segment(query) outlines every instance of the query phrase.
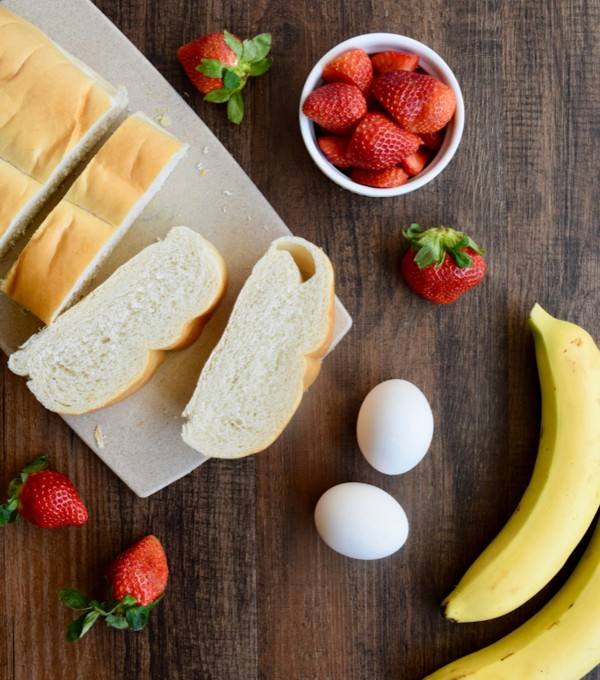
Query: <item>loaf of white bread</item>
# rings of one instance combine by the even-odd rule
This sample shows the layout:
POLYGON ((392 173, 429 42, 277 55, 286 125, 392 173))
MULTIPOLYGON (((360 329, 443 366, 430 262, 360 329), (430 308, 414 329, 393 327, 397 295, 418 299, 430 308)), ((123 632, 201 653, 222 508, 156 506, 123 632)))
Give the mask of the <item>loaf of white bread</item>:
POLYGON ((34 214, 65 177, 92 148, 126 106, 127 96, 125 88, 113 86, 87 66, 64 50, 33 24, 0 5, 0 257, 24 230, 34 214))
POLYGON ((28 388, 48 410, 64 414, 82 414, 113 404, 136 391, 153 375, 167 350, 182 349, 195 339, 224 293, 227 279, 224 262, 216 248, 199 234, 186 227, 173 227, 163 240, 149 245, 115 271, 106 281, 31 338, 9 357, 8 366, 14 373, 28 377, 28 388))
POLYGON ((221 458, 238 458, 264 450, 279 436, 299 406, 304 392, 318 375, 323 357, 330 345, 334 322, 334 275, 330 261, 320 248, 299 237, 283 237, 275 240, 266 253, 256 264, 238 296, 223 335, 204 366, 195 390, 183 413, 186 420, 182 431, 183 441, 205 456, 221 458))
POLYGON ((73 302, 151 199, 159 190, 181 157, 185 154, 187 147, 143 113, 138 113, 127 118, 99 149, 65 195, 37 229, 13 265, 2 284, 2 290, 44 322, 50 323, 73 302))

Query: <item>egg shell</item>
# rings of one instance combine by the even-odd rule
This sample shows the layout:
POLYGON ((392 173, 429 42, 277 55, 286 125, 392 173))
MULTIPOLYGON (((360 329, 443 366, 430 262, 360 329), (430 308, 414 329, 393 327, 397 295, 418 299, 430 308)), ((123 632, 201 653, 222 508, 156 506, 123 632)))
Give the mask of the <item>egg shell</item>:
POLYGON ((387 557, 401 548, 407 540, 409 529, 408 519, 402 507, 390 494, 379 488, 369 484, 357 482, 347 482, 332 487, 321 496, 315 508, 315 524, 321 538, 331 548, 341 554, 355 559, 372 560, 387 557))
POLYGON ((410 382, 402 379, 391 379, 378 384, 366 396, 359 411, 356 431, 359 448, 370 465, 380 472, 391 475, 400 474, 412 469, 423 459, 431 444, 434 427, 433 415, 428 400, 420 389, 410 382))

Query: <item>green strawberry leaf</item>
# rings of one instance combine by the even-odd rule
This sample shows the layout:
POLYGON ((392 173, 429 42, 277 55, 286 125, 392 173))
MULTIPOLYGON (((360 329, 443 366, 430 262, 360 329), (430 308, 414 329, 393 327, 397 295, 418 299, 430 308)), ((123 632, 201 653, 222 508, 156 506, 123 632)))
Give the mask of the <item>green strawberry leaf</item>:
POLYGON ((238 59, 242 58, 243 50, 243 46, 239 39, 238 39, 229 32, 225 30, 224 33, 224 41, 228 47, 232 50, 238 59))
POLYGON ((21 473, 29 474, 40 471, 48 467, 48 455, 42 455, 34 461, 22 469, 21 473))
POLYGON ((418 224, 411 224, 409 228, 403 231, 403 235, 410 241, 412 250, 416 251, 414 262, 422 269, 433 265, 437 268, 443 265, 447 252, 458 268, 469 268, 473 263, 472 257, 464 250, 468 248, 482 255, 486 252, 477 246, 471 238, 462 232, 446 227, 434 227, 423 231, 418 224))
POLYGON ((242 57, 244 61, 250 63, 262 60, 269 52, 271 48, 272 38, 271 33, 262 33, 249 40, 244 40, 243 45, 243 53, 242 57))
POLYGON ((139 605, 139 606, 128 609, 125 614, 130 629, 137 631, 142 630, 147 623, 151 609, 143 605, 139 605))
POLYGON ((95 611, 91 611, 81 616, 69 624, 67 631, 67 640, 71 642, 79 639, 84 636, 99 617, 99 613, 95 611))
POLYGON ((88 610, 93 606, 87 596, 75 589, 66 588, 59 590, 59 599, 62 603, 71 608, 77 610, 88 610))
POLYGON ((5 525, 16 521, 19 517, 18 510, 18 501, 16 497, 12 497, 6 504, 0 506, 0 526, 5 526, 5 525))
POLYGON ((229 101, 232 93, 228 88, 224 87, 211 91, 204 96, 204 100, 209 102, 216 103, 223 103, 229 101))
POLYGON ((230 69, 225 69, 223 79, 223 84, 226 89, 232 91, 239 87, 242 81, 239 75, 234 71, 230 69))
POLYGON ((221 60, 204 58, 196 68, 196 70, 200 72, 204 75, 211 78, 221 78, 223 71, 226 67, 226 66, 221 60))
POLYGON ((272 58, 267 56, 262 59, 255 62, 250 65, 249 71, 249 75, 255 77, 259 76, 267 72, 271 68, 272 62, 272 58))
POLYGON ((240 124, 243 118, 244 112, 244 105, 241 93, 239 91, 232 94, 227 103, 227 109, 228 119, 235 124, 240 124))
POLYGON ((111 627, 119 629, 127 629, 130 627, 128 621, 126 617, 122 615, 108 614, 105 619, 106 624, 111 627))

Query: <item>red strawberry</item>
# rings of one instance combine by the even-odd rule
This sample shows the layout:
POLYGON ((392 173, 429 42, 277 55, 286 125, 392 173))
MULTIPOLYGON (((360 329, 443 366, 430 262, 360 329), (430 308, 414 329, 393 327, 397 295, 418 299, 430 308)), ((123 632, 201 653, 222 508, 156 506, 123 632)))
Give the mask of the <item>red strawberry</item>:
POLYGON ((359 123, 350 140, 347 152, 347 157, 352 166, 363 169, 372 170, 378 170, 391 167, 398 164, 402 160, 416 151, 421 142, 420 138, 402 129, 382 113, 367 113, 359 123))
POLYGON ((374 95, 403 128, 414 133, 427 133, 436 131, 444 127, 453 116, 456 108, 456 98, 452 89, 429 75, 400 70, 386 73, 378 77, 373 83, 372 90, 374 95))
POLYGON ((218 60, 225 66, 232 66, 237 65, 238 59, 234 51, 226 44, 224 32, 215 32, 200 37, 180 47, 177 51, 177 58, 195 87, 204 94, 223 87, 223 80, 219 77, 210 77, 204 74, 198 68, 204 59, 218 60))
POLYGON ((206 35, 182 46, 177 51, 177 58, 195 87, 204 94, 206 101, 217 103, 227 103, 228 119, 239 125, 243 117, 244 107, 241 92, 250 76, 259 76, 269 70, 273 61, 268 54, 271 47, 271 34, 263 33, 256 36, 251 40, 242 41, 231 33, 225 31, 206 35))
POLYGON ((432 152, 425 147, 420 147, 416 152, 401 161, 402 168, 404 169, 409 176, 414 176, 420 173, 431 159, 432 152))
POLYGON ((153 602, 164 593, 168 576, 168 567, 165 553, 159 540, 154 535, 148 535, 116 557, 108 566, 106 572, 108 580, 112 587, 112 597, 120 601, 127 595, 133 596, 139 604, 147 605, 153 602))
POLYGON ((465 234, 449 228, 439 227, 423 230, 417 224, 413 224, 402 233, 410 242, 411 246, 402 259, 401 266, 403 276, 409 288, 424 298, 439 304, 451 303, 468 290, 481 282, 485 276, 486 268, 483 256, 485 251, 480 248, 465 234))
POLYGON ((154 535, 147 535, 120 554, 107 566, 106 575, 111 591, 111 595, 108 601, 103 603, 93 600, 76 590, 64 589, 59 592, 60 600, 69 607, 86 612, 68 626, 67 640, 71 641, 81 638, 99 617, 103 616, 109 626, 122 629, 140 630, 146 625, 150 612, 159 602, 165 591, 169 573, 166 555, 160 542, 154 535))
POLYGON ((369 91, 373 78, 373 66, 369 55, 363 50, 359 48, 354 48, 343 53, 325 66, 322 73, 323 79, 327 81, 343 82, 356 85, 365 95, 369 91))
POLYGON ((360 184, 378 188, 391 188, 403 185, 408 179, 408 174, 400 166, 395 166, 390 168, 386 168, 381 170, 366 170, 355 168, 351 174, 351 179, 360 184))
POLYGON ((393 50, 388 50, 377 54, 372 57, 372 62, 376 70, 381 74, 397 70, 415 71, 419 64, 419 59, 418 55, 401 53, 393 50))
POLYGON ((306 116, 328 131, 341 135, 348 134, 352 130, 367 111, 366 101, 360 89, 355 85, 338 82, 332 82, 324 85, 311 92, 303 103, 302 110, 306 116))
POLYGON ((47 456, 42 456, 23 469, 11 482, 8 489, 9 498, 5 505, 0 506, 0 527, 17 519, 19 515, 41 528, 52 528, 68 526, 80 526, 88 522, 88 511, 71 481, 61 473, 47 469, 48 463, 47 456))
POLYGON ((432 150, 438 150, 441 148, 445 135, 445 128, 434 132, 428 133, 423 133, 419 135, 421 138, 424 146, 432 150))
POLYGON ((321 150, 329 162, 336 167, 341 168, 347 168, 351 167, 346 157, 348 143, 350 138, 337 135, 330 135, 328 136, 323 136, 318 139, 318 143, 321 150))

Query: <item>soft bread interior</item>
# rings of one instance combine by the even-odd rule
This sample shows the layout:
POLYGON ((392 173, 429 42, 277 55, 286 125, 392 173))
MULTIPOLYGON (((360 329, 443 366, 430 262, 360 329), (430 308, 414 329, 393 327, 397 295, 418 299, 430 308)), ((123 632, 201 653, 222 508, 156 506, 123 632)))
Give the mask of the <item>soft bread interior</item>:
POLYGON ((13 216, 10 222, 4 219, 0 229, 0 256, 22 232, 41 205, 107 130, 127 104, 127 93, 123 87, 115 87, 56 44, 37 27, 0 6, 0 158, 39 184, 38 190, 13 216))
POLYGON ((30 338, 23 346, 9 357, 9 368, 15 373, 29 377, 28 386, 43 405, 50 410, 66 414, 85 413, 108 405, 128 395, 143 384, 155 370, 165 350, 186 341, 194 320, 210 314, 222 296, 226 285, 225 265, 218 251, 204 238, 186 227, 174 227, 164 240, 147 247, 115 271, 113 275, 85 298, 57 318, 55 322, 30 338))
POLYGON ((187 146, 158 126, 141 112, 126 119, 99 150, 73 184, 65 196, 42 223, 13 265, 2 285, 2 290, 47 324, 52 322, 60 312, 70 305, 93 276, 100 265, 122 238, 154 195, 158 192, 177 163, 186 152, 187 146))
POLYGON ((257 263, 239 295, 223 335, 205 365, 194 393, 183 414, 186 419, 182 433, 183 439, 201 454, 212 457, 236 458, 258 452, 274 441, 287 424, 300 403, 305 388, 317 375, 322 357, 329 347, 333 326, 334 280, 332 267, 326 255, 314 245, 298 237, 284 237, 274 241, 265 255, 257 263))

